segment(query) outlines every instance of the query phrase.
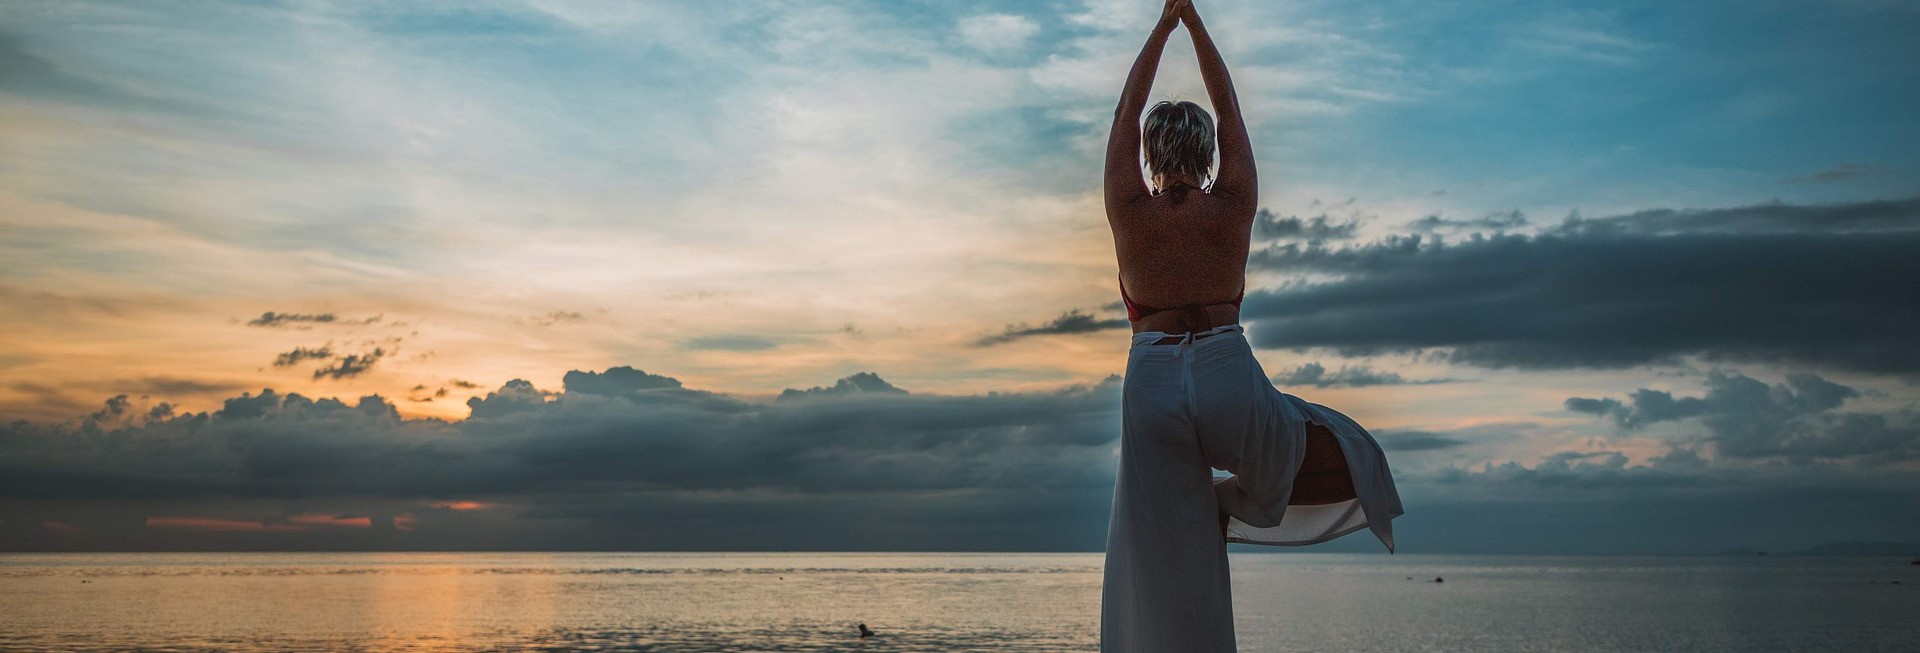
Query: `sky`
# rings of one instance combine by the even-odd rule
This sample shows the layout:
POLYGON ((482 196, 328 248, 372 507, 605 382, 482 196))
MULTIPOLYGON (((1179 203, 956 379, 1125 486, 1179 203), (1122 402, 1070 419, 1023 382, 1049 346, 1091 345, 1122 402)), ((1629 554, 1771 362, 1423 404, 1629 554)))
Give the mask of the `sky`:
MULTIPOLYGON (((1160 9, 1153 0, 1028 2, 21 2, 0 7, 0 550, 219 549, 1101 550, 1112 493, 1127 335, 1099 186, 1106 131, 1124 76, 1160 9)), ((1385 447, 1407 514, 1394 522, 1401 553, 1702 553, 1742 547, 1787 551, 1838 540, 1920 541, 1920 155, 1920 6, 1902 2, 1304 2, 1201 0, 1198 5, 1231 68, 1263 178, 1242 320, 1264 371, 1280 389, 1354 416, 1385 447)), ((1153 97, 1207 101, 1183 30, 1170 39, 1153 97)), ((1358 535, 1306 550, 1381 551, 1358 535)))

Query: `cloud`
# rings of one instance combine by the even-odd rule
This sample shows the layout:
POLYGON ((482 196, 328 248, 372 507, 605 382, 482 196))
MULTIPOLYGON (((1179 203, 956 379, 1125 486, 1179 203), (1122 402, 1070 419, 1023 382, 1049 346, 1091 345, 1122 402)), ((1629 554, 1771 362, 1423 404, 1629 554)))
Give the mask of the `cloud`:
POLYGON ((241 384, 227 381, 214 381, 166 376, 143 376, 136 379, 123 379, 115 381, 115 385, 141 394, 179 395, 193 395, 237 390, 241 384))
POLYGON ((768 350, 778 347, 780 343, 763 337, 748 335, 723 335, 721 336, 707 336, 691 339, 685 342, 683 346, 692 350, 713 350, 747 352, 768 350))
POLYGON ((584 319, 583 313, 575 311, 551 311, 542 315, 533 316, 530 321, 537 326, 550 326, 564 322, 578 322, 584 319))
POLYGON ((1630 464, 1629 456, 1619 451, 1560 451, 1543 457, 1531 467, 1516 461, 1483 464, 1479 469, 1448 467, 1437 475, 1436 482, 1442 485, 1528 486, 1536 488, 1566 490, 1633 490, 1638 491, 1706 486, 1718 482, 1715 478, 1693 472, 1688 467, 1696 460, 1686 453, 1674 458, 1658 458, 1646 464, 1630 464))
POLYGON ((1719 455, 1737 459, 1775 458, 1803 462, 1819 459, 1862 459, 1878 462, 1904 461, 1920 458, 1920 419, 1910 412, 1881 413, 1840 411, 1845 403, 1862 396, 1861 390, 1809 373, 1787 373, 1784 383, 1771 385, 1743 374, 1715 370, 1705 378, 1706 394, 1698 397, 1676 397, 1666 390, 1638 389, 1625 400, 1570 397, 1564 405, 1568 410, 1607 417, 1623 430, 1638 431, 1660 423, 1697 420, 1706 432, 1697 438, 1719 455))
POLYGON ((1253 240, 1281 240, 1285 239, 1314 241, 1329 240, 1341 240, 1353 238, 1359 224, 1352 220, 1336 223, 1332 222, 1328 216, 1323 214, 1304 220, 1296 216, 1279 218, 1267 209, 1263 208, 1256 213, 1252 234, 1253 240))
MULTIPOLYGON (((473 416, 461 422, 399 419, 391 404, 374 394, 355 403, 264 390, 228 399, 225 409, 108 428, 14 422, 0 427, 0 506, 12 500, 197 500, 296 498, 305 504, 354 505, 360 499, 439 501, 455 497, 538 506, 522 517, 531 520, 603 519, 613 524, 650 517, 679 521, 690 510, 710 519, 748 518, 764 510, 834 519, 847 507, 871 509, 934 528, 958 518, 1018 521, 1014 532, 979 532, 964 538, 973 544, 1049 541, 1044 531, 1066 511, 1090 526, 1104 522, 1118 428, 1119 379, 1043 392, 953 396, 906 393, 873 374, 855 374, 826 387, 791 391, 775 403, 748 402, 685 387, 676 380, 619 366, 602 372, 571 371, 567 391, 548 393, 519 378, 470 403, 473 416)), ((134 411, 123 396, 109 401, 101 413, 119 415, 134 411)), ((703 528, 678 534, 680 547, 706 541, 703 528)), ((840 546, 866 545, 857 533, 840 531, 840 546)), ((1096 544, 1090 527, 1080 532, 1077 546, 1096 544)))
POLYGON ((316 379, 327 378, 339 379, 355 377, 366 372, 387 353, 385 349, 376 347, 373 351, 347 355, 339 358, 331 365, 315 370, 312 377, 316 379))
POLYGON ((1292 350, 1326 348, 1348 356, 1435 350, 1453 362, 1495 368, 1611 368, 1670 363, 1691 355, 1716 360, 1811 364, 1846 370, 1914 375, 1920 368, 1920 309, 1920 199, 1808 206, 1770 205, 1713 210, 1650 211, 1603 219, 1573 219, 1537 235, 1476 236, 1454 243, 1416 236, 1396 236, 1362 246, 1340 248, 1292 243, 1259 249, 1250 256, 1250 269, 1331 276, 1331 281, 1295 284, 1249 293, 1241 313, 1257 346, 1277 342, 1292 350))
MULTIPOLYGON (((335 410, 350 410, 347 404, 335 398, 311 399, 299 393, 280 394, 267 387, 258 396, 247 392, 224 400, 222 409, 211 413, 186 414, 167 418, 166 423, 175 423, 181 420, 194 423, 209 419, 238 420, 261 419, 277 417, 294 418, 326 413, 335 410)), ((370 416, 399 419, 391 403, 378 395, 363 395, 352 409, 370 416)))
POLYGON ((1605 12, 1591 11, 1558 11, 1529 22, 1512 25, 1509 30, 1513 46, 1536 56, 1565 58, 1600 64, 1624 66, 1641 62, 1649 54, 1660 49, 1662 45, 1629 36, 1617 24, 1617 20, 1605 12))
POLYGON ((1017 50, 1025 46, 1030 38, 1039 32, 1039 26, 1025 16, 994 13, 960 18, 958 29, 961 38, 968 46, 986 53, 997 53, 1017 50))
POLYGON ((1415 232, 1428 233, 1443 230, 1459 230, 1486 229, 1498 232, 1520 229, 1529 226, 1530 222, 1524 214, 1516 209, 1511 211, 1490 213, 1481 218, 1465 220, 1456 220, 1443 218, 1437 215, 1429 215, 1410 223, 1406 226, 1415 232))
POLYGON ((1410 380, 1395 372, 1374 370, 1368 365, 1343 366, 1330 374, 1323 365, 1317 362, 1309 362, 1273 377, 1273 382, 1280 386, 1310 386, 1320 388, 1446 383, 1449 379, 1410 380))
POLYGON ((905 395, 907 391, 891 385, 877 375, 870 372, 861 372, 838 380, 832 387, 815 387, 804 390, 786 389, 778 396, 777 401, 788 401, 819 398, 868 396, 905 395))
POLYGON ((1885 199, 1821 205, 1799 205, 1779 202, 1717 209, 1652 209, 1602 219, 1584 219, 1576 214, 1546 232, 1550 235, 1577 237, 1685 235, 1856 235, 1880 233, 1912 233, 1920 230, 1920 197, 1900 199, 1885 199))
POLYGON ((120 394, 106 400, 104 408, 85 417, 82 422, 84 431, 90 427, 94 429, 116 427, 130 423, 139 414, 132 407, 132 403, 127 394, 120 394))
POLYGON ((536 410, 548 403, 547 398, 554 393, 539 390, 530 382, 523 379, 514 379, 505 383, 499 390, 488 393, 486 397, 472 397, 467 400, 471 418, 498 417, 511 414, 536 410))
MULTIPOLYGON (((472 402, 465 421, 400 418, 390 402, 374 394, 351 401, 264 390, 230 397, 221 411, 177 414, 144 410, 138 400, 116 395, 79 423, 0 423, 0 511, 11 529, 0 548, 50 542, 33 526, 51 520, 120 533, 119 548, 236 546, 246 548, 406 546, 468 548, 1098 550, 1106 525, 1118 444, 1121 379, 1044 391, 953 395, 904 392, 873 373, 856 374, 766 403, 689 388, 675 378, 622 366, 600 371, 571 370, 560 392, 517 379, 472 402), (412 540, 373 540, 370 528, 402 525, 412 540), (312 528, 262 531, 244 524, 292 523, 305 514, 312 528)), ((1705 535, 1640 508, 1675 503, 1782 505, 1776 494, 1816 507, 1901 505, 1917 494, 1909 476, 1828 461, 1781 467, 1756 459, 1701 456, 1701 442, 1679 442, 1662 455, 1639 460, 1622 450, 1564 450, 1518 459, 1485 459, 1488 450, 1553 433, 1535 424, 1453 430, 1379 429, 1374 435, 1391 455, 1403 496, 1421 499, 1404 524, 1423 550, 1486 550, 1511 536, 1532 543, 1521 550, 1630 550, 1645 545, 1646 529, 1664 529, 1663 543, 1699 543, 1705 535), (1541 538, 1566 522, 1568 500, 1628 535, 1595 539, 1590 531, 1541 538)), ((1777 410, 1818 415, 1848 392, 1824 379, 1802 378, 1770 392, 1777 410)), ((1783 520, 1801 523, 1813 517, 1790 510, 1753 523, 1742 533, 1767 533, 1783 520)), ((1749 405, 1712 400, 1729 412, 1749 405)), ((1722 536, 1727 524, 1700 527, 1722 536)))
POLYGON ((317 360, 331 358, 333 354, 330 345, 316 348, 297 347, 293 350, 278 354, 272 365, 276 367, 287 367, 296 365, 306 360, 317 360))
POLYGON ((91 108, 109 107, 122 108, 130 107, 160 113, 188 113, 204 109, 195 104, 144 92, 136 85, 116 83, 77 72, 59 62, 31 51, 22 37, 0 30, 0 94, 25 96, 68 102, 91 108))
POLYGON ((1608 398, 1601 399, 1574 397, 1565 400, 1564 406, 1568 411, 1603 416, 1613 415, 1624 408, 1619 400, 1608 398))
POLYGON ((247 326, 264 327, 279 327, 303 323, 330 323, 336 321, 336 316, 331 313, 310 314, 298 313, 277 313, 269 311, 264 313, 259 317, 247 322, 247 326))
POLYGON ((628 397, 652 390, 678 389, 683 387, 680 381, 674 378, 646 373, 629 366, 617 366, 609 369, 603 373, 576 370, 567 372, 563 377, 563 385, 566 392, 616 397, 628 397))
POLYGON ((1467 440, 1426 431, 1408 430, 1391 430, 1372 433, 1383 449, 1389 451, 1427 451, 1457 448, 1469 444, 1467 440))
POLYGON ((1878 171, 1879 166, 1867 164, 1847 163, 1813 173, 1809 175, 1787 179, 1787 183, 1808 184, 1827 184, 1851 181, 1864 175, 1878 171))
POLYGON ((1125 318, 1102 318, 1083 312, 1078 309, 1072 309, 1051 321, 1036 327, 1024 324, 1008 326, 1002 333, 982 338, 975 342, 975 346, 983 347, 1011 342, 1019 339, 1036 336, 1087 333, 1127 327, 1129 323, 1125 318))

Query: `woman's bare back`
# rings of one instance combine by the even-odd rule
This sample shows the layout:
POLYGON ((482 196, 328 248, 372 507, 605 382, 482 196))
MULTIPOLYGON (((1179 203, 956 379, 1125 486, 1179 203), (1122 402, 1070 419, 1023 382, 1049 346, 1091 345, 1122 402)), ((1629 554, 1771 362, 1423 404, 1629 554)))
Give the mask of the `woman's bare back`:
MULTIPOLYGON (((1215 304, 1205 309, 1215 323, 1238 322, 1238 308, 1231 304, 1243 289, 1253 214, 1232 201, 1189 189, 1177 205, 1171 193, 1147 196, 1120 207, 1109 207, 1110 219, 1122 283, 1129 298, 1142 305, 1166 307, 1193 304, 1215 304)), ((1133 331, 1182 331, 1182 318, 1176 311, 1147 315, 1133 324, 1133 331)))

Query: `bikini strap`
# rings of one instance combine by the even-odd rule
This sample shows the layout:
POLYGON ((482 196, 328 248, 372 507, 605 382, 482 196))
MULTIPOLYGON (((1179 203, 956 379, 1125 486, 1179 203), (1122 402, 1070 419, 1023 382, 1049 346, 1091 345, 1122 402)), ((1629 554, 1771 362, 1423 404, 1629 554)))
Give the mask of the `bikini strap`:
POLYGON ((1205 308, 1216 305, 1231 304, 1238 307, 1245 295, 1245 280, 1237 298, 1230 302, 1218 302, 1199 304, 1189 304, 1167 307, 1156 307, 1137 304, 1130 299, 1125 289, 1123 276, 1119 283, 1124 305, 1129 309, 1130 321, 1136 321, 1150 315, 1171 310, 1181 310, 1182 324, 1186 332, 1197 332, 1211 326, 1205 308), (1131 318, 1134 312, 1139 313, 1139 318, 1131 318))

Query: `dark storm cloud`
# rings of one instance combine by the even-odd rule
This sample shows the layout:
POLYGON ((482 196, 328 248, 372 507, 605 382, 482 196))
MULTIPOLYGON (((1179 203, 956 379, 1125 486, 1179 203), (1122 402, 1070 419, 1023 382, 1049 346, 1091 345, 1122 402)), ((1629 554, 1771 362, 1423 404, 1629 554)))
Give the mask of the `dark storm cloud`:
POLYGON ((333 353, 329 345, 316 348, 298 347, 290 351, 278 354, 272 364, 275 367, 287 367, 296 365, 307 360, 322 360, 332 357, 333 353))
POLYGON ((1344 366, 1330 373, 1320 362, 1309 362, 1277 375, 1272 379, 1275 384, 1283 387, 1296 386, 1308 386, 1323 388, 1445 383, 1449 379, 1408 379, 1399 373, 1388 371, 1378 371, 1367 365, 1344 366))
POLYGON ((1699 459, 1690 451, 1659 457, 1644 465, 1630 465, 1626 454, 1616 451, 1565 451, 1549 455, 1530 467, 1514 461, 1487 465, 1477 470, 1455 467, 1445 468, 1434 481, 1442 485, 1476 484, 1483 487, 1568 489, 1577 490, 1626 490, 1642 491, 1665 488, 1707 486, 1716 482, 1709 474, 1702 474, 1696 464, 1699 459))
POLYGON ((1461 220, 1443 218, 1437 215, 1430 215, 1409 223, 1408 228, 1414 231, 1428 233, 1444 230, 1465 230, 1484 229, 1498 232, 1524 228, 1530 224, 1528 218, 1518 210, 1491 213, 1481 218, 1461 220))
POLYGON ((1010 325, 1000 334, 984 337, 974 343, 981 347, 1001 344, 1028 337, 1050 335, 1088 333, 1110 329, 1124 328, 1130 323, 1124 318, 1102 318, 1073 309, 1049 322, 1036 327, 1025 324, 1010 325))
MULTIPOLYGON (((525 548, 1071 548, 1097 547, 1111 490, 1112 451, 1117 433, 1118 379, 1048 392, 953 396, 909 394, 871 374, 852 375, 828 387, 792 391, 774 403, 750 402, 685 387, 673 379, 621 366, 604 372, 572 371, 564 392, 542 390, 519 378, 472 402, 473 417, 461 422, 399 419, 391 404, 374 394, 351 403, 264 390, 231 398, 222 410, 139 421, 125 396, 108 401, 97 424, 60 426, 19 421, 0 428, 0 509, 68 520, 48 506, 90 501, 101 510, 159 502, 174 506, 169 514, 202 514, 237 502, 284 501, 361 514, 410 510, 406 503, 453 497, 511 502, 521 512, 495 517, 507 540, 421 540, 451 547, 510 546, 525 548), (516 528, 541 530, 544 536, 519 541, 516 528)), ((315 546, 313 539, 281 539, 258 547, 315 546)), ((150 546, 138 538, 125 546, 150 546)))
POLYGON ((717 490, 797 493, 1008 490, 1099 486, 1107 476, 1117 427, 1118 379, 1051 392, 954 396, 908 394, 872 374, 853 375, 830 387, 791 392, 776 403, 754 403, 683 387, 674 379, 616 367, 604 373, 572 372, 568 392, 545 392, 518 378, 470 404, 474 417, 461 422, 399 419, 392 403, 374 394, 349 402, 265 390, 227 399, 222 410, 142 420, 125 395, 116 396, 83 424, 66 426, 17 421, 0 430, 0 498, 313 497, 340 496, 432 497, 449 494, 598 493, 717 490))
POLYGON ((1566 399, 1563 406, 1569 411, 1604 416, 1613 414, 1622 408, 1622 403, 1614 399, 1599 399, 1575 397, 1566 399))
POLYGON ((1383 449, 1389 451, 1426 451, 1457 448, 1470 443, 1465 439, 1423 431, 1381 431, 1372 433, 1383 449))
POLYGON ((1658 209, 1599 219, 1583 219, 1574 215, 1548 233, 1587 236, 1622 235, 1729 234, 1864 234, 1920 231, 1920 197, 1823 205, 1799 205, 1776 203, 1731 208, 1682 210, 1658 209))
POLYGON ((777 397, 776 401, 787 401, 826 397, 842 397, 873 394, 906 394, 906 391, 890 384, 877 375, 869 372, 861 372, 838 380, 833 386, 823 387, 817 386, 803 390, 795 389, 786 389, 777 397))
POLYGON ((563 386, 566 392, 612 396, 633 396, 644 391, 682 388, 681 382, 674 378, 650 374, 628 366, 617 366, 602 373, 574 370, 563 375, 563 386))
POLYGON ((1295 350, 1326 348, 1345 355, 1435 351, 1454 362, 1488 367, 1541 368, 1613 368, 1675 361, 1683 357, 1810 364, 1840 369, 1912 375, 1920 368, 1920 276, 1920 199, 1816 206, 1770 205, 1717 210, 1651 211, 1604 219, 1573 219, 1537 235, 1478 236, 1453 243, 1416 236, 1393 237, 1363 246, 1340 248, 1294 243, 1263 248, 1249 257, 1251 269, 1337 276, 1332 281, 1301 283, 1249 293, 1242 313, 1255 344, 1278 343, 1295 350))
MULTIPOLYGON (((1707 457, 1713 448, 1699 441, 1676 441, 1663 453, 1635 462, 1623 451, 1560 451, 1525 462, 1519 460, 1451 463, 1432 472, 1410 475, 1401 494, 1430 497, 1432 502, 1395 529, 1432 537, 1430 543, 1441 550, 1494 551, 1550 550, 1598 553, 1693 551, 1703 553, 1739 546, 1802 548, 1822 542, 1871 538, 1874 533, 1888 533, 1901 540, 1920 536, 1910 516, 1912 503, 1920 498, 1920 483, 1901 465, 1875 465, 1863 459, 1809 459, 1782 466, 1777 458, 1707 457)), ((1844 424, 1808 425, 1829 435, 1843 435, 1844 424)))
POLYGON ((1638 389, 1625 400, 1569 397, 1565 405, 1568 410, 1607 417, 1623 430, 1641 430, 1658 423, 1697 420, 1706 431, 1700 439, 1722 456, 1745 459, 1776 458, 1803 462, 1818 459, 1861 459, 1868 462, 1907 461, 1920 456, 1920 420, 1910 413, 1841 412, 1844 403, 1861 396, 1860 390, 1808 373, 1787 373, 1784 384, 1772 384, 1737 373, 1714 371, 1707 376, 1704 396, 1679 398, 1664 390, 1638 389))
POLYGON ((315 370, 312 377, 316 379, 325 378, 341 379, 357 376, 367 371, 387 353, 383 348, 376 348, 372 351, 344 356, 338 359, 331 365, 315 370))
MULTIPOLYGON (((57 424, 16 421, 0 427, 0 517, 25 538, 42 519, 93 525, 121 534, 122 548, 235 546, 246 548, 355 548, 383 542, 330 531, 199 536, 141 526, 146 516, 216 516, 248 523, 294 513, 365 515, 381 525, 405 512, 421 525, 405 546, 434 548, 601 549, 1099 549, 1111 496, 1119 424, 1120 378, 1050 391, 957 396, 909 393, 868 372, 826 386, 788 392, 775 402, 750 401, 690 388, 673 378, 624 367, 567 373, 564 390, 546 390, 518 378, 471 402, 468 420, 401 419, 390 402, 376 394, 345 400, 263 390, 229 398, 219 411, 180 414, 116 395, 80 421, 57 424), (468 512, 430 508, 449 499, 482 501, 499 507, 468 512)), ((1522 537, 1558 522, 1529 516, 1575 500, 1586 506, 1655 505, 1678 498, 1751 502, 1745 495, 1789 486, 1856 507, 1895 504, 1917 494, 1910 479, 1825 460, 1785 466, 1729 455, 1710 461, 1697 452, 1709 442, 1682 439, 1664 455, 1636 465, 1616 451, 1558 452, 1531 462, 1472 463, 1490 445, 1509 446, 1539 435, 1539 425, 1513 424, 1444 431, 1382 429, 1375 436, 1391 454, 1403 495, 1427 505, 1482 506, 1481 515, 1518 515, 1461 526, 1410 520, 1411 541, 1433 542, 1466 528, 1480 532, 1479 545, 1451 542, 1452 550, 1476 550, 1500 532, 1522 537)), ((1835 414, 1853 390, 1810 376, 1768 390, 1768 420, 1835 414)), ((1755 406, 1751 385, 1731 376, 1701 399, 1716 409, 1645 409, 1667 421, 1702 419, 1755 406)), ((1632 546, 1535 537, 1534 550, 1632 546)), ((1645 520, 1617 511, 1592 517, 1645 527, 1645 520)), ((1845 422, 1810 421, 1804 427, 1839 434, 1845 422)), ((0 549, 54 541, 28 538, 0 540, 0 549)))
MULTIPOLYGON (((270 388, 266 388, 258 395, 243 393, 237 397, 225 399, 222 409, 211 414, 212 418, 230 420, 262 419, 275 416, 294 418, 302 418, 315 414, 324 414, 330 411, 348 409, 348 404, 334 398, 312 399, 298 393, 279 394, 270 388)), ((354 408, 369 415, 397 417, 397 411, 380 395, 366 395, 359 398, 354 408)), ((208 418, 207 413, 180 415, 181 419, 208 418)))
POLYGON ((278 313, 269 311, 264 313, 259 317, 247 322, 247 326, 266 327, 277 327, 300 323, 331 323, 336 321, 337 317, 331 313, 310 314, 292 313, 278 313))
POLYGON ((107 399, 104 408, 91 414, 84 419, 84 423, 89 423, 97 426, 106 425, 110 427, 128 422, 137 414, 128 395, 123 394, 107 399))
POLYGON ((515 413, 538 410, 546 404, 548 397, 558 393, 537 390, 531 382, 521 379, 508 380, 499 390, 490 393, 485 397, 471 397, 466 402, 472 418, 484 418, 499 417, 515 413))
POLYGON ((1328 216, 1323 214, 1304 220, 1296 216, 1278 217, 1263 207, 1257 212, 1252 229, 1252 237, 1256 240, 1305 240, 1309 241, 1350 239, 1354 237, 1359 224, 1355 221, 1333 222, 1328 216))

